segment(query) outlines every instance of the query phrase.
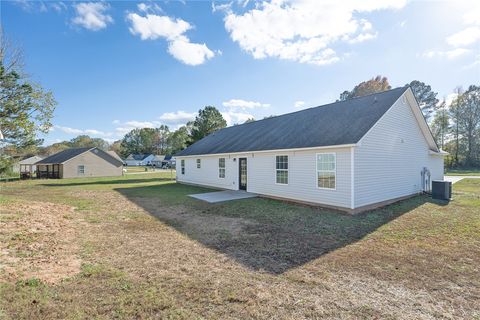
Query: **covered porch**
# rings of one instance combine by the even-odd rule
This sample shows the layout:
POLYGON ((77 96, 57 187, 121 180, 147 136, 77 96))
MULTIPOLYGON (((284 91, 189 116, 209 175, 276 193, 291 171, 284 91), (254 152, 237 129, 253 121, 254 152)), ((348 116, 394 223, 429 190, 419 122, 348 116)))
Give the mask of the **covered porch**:
POLYGON ((37 178, 57 179, 61 178, 61 168, 62 164, 37 164, 37 169, 36 174, 37 178))

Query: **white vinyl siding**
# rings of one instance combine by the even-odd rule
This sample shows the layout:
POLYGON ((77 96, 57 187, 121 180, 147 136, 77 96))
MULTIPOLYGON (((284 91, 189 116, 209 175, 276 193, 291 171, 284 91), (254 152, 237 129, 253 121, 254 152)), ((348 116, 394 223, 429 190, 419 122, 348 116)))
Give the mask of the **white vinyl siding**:
POLYGON ((288 185, 281 185, 276 183, 276 170, 271 170, 275 167, 276 157, 276 153, 254 153, 254 157, 248 159, 248 182, 247 191, 264 195, 314 203, 340 207, 349 208, 351 203, 350 153, 350 148, 333 148, 326 152, 325 149, 319 149, 291 151, 283 154, 288 155, 288 185), (318 189, 317 184, 316 154, 324 152, 335 153, 336 157, 337 176, 336 177, 336 190, 330 189, 318 189))
POLYGON ((177 157, 177 161, 184 164, 185 174, 177 174, 177 181, 194 184, 209 186, 216 188, 238 190, 238 156, 235 157, 230 155, 224 156, 200 156, 200 158, 196 157, 177 157), (225 166, 224 170, 221 170, 220 165, 220 158, 225 159, 225 166), (201 159, 201 169, 197 169, 197 159, 201 159), (221 177, 221 171, 224 171, 224 178, 221 177))
POLYGON ((201 156, 202 164, 202 170, 195 170, 197 157, 177 157, 185 161, 186 175, 177 175, 177 181, 226 189, 238 190, 239 158, 247 158, 247 172, 248 176, 247 191, 263 195, 327 205, 349 208, 351 204, 350 169, 350 148, 335 148, 328 152, 336 154, 336 167, 337 171, 336 182, 336 190, 330 189, 321 189, 317 188, 316 153, 327 152, 323 149, 304 150, 285 152, 280 155, 288 155, 288 184, 276 184, 276 157, 279 153, 271 152, 257 152, 245 154, 232 154, 224 156, 201 156), (226 178, 219 178, 219 158, 225 158, 226 178))
POLYGON ((421 177, 420 173, 425 166, 430 170, 432 180, 443 179, 443 157, 429 155, 429 147, 414 116, 413 112, 407 100, 401 97, 361 140, 358 146, 354 148, 355 175, 354 196, 355 207, 359 207, 409 195, 421 192, 421 177))
POLYGON ((288 155, 279 155, 281 156, 276 156, 276 183, 279 184, 288 184, 288 155))

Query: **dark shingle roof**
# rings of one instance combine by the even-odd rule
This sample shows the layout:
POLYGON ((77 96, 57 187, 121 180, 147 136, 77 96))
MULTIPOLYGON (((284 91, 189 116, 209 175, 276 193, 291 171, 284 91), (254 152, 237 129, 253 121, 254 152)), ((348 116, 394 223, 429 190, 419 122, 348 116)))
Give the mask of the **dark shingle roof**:
POLYGON ((57 164, 62 163, 68 160, 89 150, 93 148, 91 147, 85 147, 83 148, 73 148, 67 149, 52 155, 44 159, 37 162, 37 164, 57 164))
POLYGON ((134 160, 139 161, 143 160, 152 154, 130 154, 127 158, 127 160, 134 160))
POLYGON ((303 110, 283 115, 221 129, 196 142, 176 155, 181 156, 226 153, 267 150, 329 146, 357 143, 380 118, 409 87, 401 87, 392 90, 303 110))

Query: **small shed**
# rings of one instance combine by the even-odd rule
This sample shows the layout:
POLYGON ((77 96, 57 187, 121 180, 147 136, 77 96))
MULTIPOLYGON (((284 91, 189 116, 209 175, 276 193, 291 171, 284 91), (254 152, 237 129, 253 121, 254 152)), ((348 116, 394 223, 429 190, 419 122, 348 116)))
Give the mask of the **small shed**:
POLYGON ((19 164, 19 168, 20 176, 23 180, 24 179, 33 177, 36 173, 38 167, 34 164, 43 159, 43 157, 35 155, 20 161, 19 164))

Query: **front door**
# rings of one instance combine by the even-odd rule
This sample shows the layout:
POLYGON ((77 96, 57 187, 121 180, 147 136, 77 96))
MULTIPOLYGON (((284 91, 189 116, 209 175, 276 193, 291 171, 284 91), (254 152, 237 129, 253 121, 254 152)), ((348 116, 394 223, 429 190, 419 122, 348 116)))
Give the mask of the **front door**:
POLYGON ((247 190, 247 158, 239 158, 239 189, 242 190, 247 190))

